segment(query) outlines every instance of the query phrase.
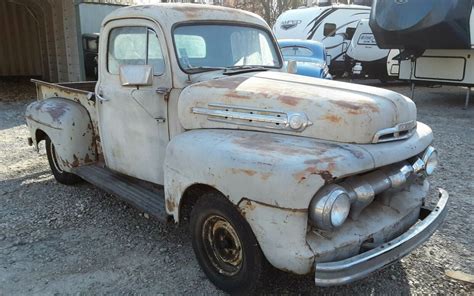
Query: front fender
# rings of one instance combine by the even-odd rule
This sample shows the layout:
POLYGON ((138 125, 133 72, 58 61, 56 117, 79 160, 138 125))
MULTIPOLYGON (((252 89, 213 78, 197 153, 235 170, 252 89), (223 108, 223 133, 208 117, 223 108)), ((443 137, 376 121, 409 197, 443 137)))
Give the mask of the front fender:
POLYGON ((168 213, 174 216, 175 221, 179 221, 180 202, 184 191, 190 186, 197 183, 212 186, 228 197, 230 201, 237 205, 243 198, 269 205, 287 209, 306 210, 313 196, 326 182, 355 173, 372 169, 374 164, 371 156, 363 149, 354 145, 327 143, 308 138, 270 133, 236 130, 203 129, 185 132, 173 138, 167 148, 164 167, 166 200, 168 205, 174 205, 167 208, 168 213))
POLYGON ((96 150, 94 138, 94 133, 90 117, 86 109, 81 105, 68 99, 58 98, 50 98, 44 100, 33 102, 27 107, 25 115, 31 137, 36 148, 38 148, 38 142, 43 139, 37 139, 38 131, 44 132, 51 140, 54 143, 56 151, 65 171, 71 171, 72 168, 96 161, 96 150))

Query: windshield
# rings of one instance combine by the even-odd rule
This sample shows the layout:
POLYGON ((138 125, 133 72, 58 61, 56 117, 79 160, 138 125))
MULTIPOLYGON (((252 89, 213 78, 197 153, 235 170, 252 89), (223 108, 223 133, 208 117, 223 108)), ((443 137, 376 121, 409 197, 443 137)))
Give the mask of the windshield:
POLYGON ((183 25, 176 28, 173 33, 176 52, 180 66, 186 72, 198 72, 215 69, 223 69, 237 67, 253 66, 258 67, 281 68, 281 63, 277 51, 271 37, 266 31, 257 28, 237 25, 207 24, 203 25, 183 25))

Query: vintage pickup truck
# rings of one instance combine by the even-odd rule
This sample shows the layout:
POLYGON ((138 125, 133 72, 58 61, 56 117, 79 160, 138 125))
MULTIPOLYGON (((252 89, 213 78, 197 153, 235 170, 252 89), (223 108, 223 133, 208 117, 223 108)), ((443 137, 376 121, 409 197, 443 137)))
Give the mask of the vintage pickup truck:
POLYGON ((189 221, 193 247, 201 268, 216 286, 232 294, 252 291, 267 265, 296 274, 314 273, 316 285, 325 286, 345 284, 364 277, 399 259, 428 239, 439 226, 447 212, 448 193, 441 189, 436 206, 430 210, 424 207, 429 188, 427 178, 438 166, 437 152, 431 145, 433 138, 431 128, 416 120, 416 105, 405 96, 384 89, 287 74, 275 39, 265 21, 252 13, 222 7, 176 4, 149 6, 134 6, 117 9, 103 21, 99 46, 99 77, 97 83, 88 82, 55 84, 37 81, 38 100, 27 107, 26 119, 31 135, 28 142, 37 148, 40 141, 44 140, 50 166, 56 180, 64 184, 73 184, 83 179, 121 198, 158 219, 177 222, 189 221))

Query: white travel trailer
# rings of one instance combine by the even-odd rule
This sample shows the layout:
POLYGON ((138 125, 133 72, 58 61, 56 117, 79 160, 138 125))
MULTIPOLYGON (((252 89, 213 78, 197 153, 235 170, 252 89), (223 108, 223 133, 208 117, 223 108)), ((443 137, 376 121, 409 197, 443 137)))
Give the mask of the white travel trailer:
POLYGON ((474 25, 473 0, 445 0, 420 2, 412 1, 375 0, 370 22, 370 26, 374 32, 377 43, 381 48, 401 48, 401 55, 396 58, 400 60, 399 73, 399 79, 412 82, 413 88, 415 84, 447 84, 467 86, 466 108, 469 100, 470 88, 474 86, 474 25), (389 12, 393 17, 389 20, 385 17, 389 12))
POLYGON ((300 8, 286 11, 279 16, 273 28, 275 34, 278 39, 307 39, 319 41, 325 45, 330 62, 330 69, 332 74, 339 75, 343 74, 346 69, 345 60, 345 55, 350 43, 350 38, 360 20, 364 18, 368 18, 370 14, 370 6, 334 4, 333 5, 318 7, 300 8))
POLYGON ((398 50, 394 50, 393 54, 389 55, 390 49, 379 49, 373 33, 369 25, 369 19, 362 19, 358 23, 346 53, 346 69, 352 73, 352 75, 359 75, 363 77, 377 78, 383 82, 398 76, 398 61, 393 59, 398 50))

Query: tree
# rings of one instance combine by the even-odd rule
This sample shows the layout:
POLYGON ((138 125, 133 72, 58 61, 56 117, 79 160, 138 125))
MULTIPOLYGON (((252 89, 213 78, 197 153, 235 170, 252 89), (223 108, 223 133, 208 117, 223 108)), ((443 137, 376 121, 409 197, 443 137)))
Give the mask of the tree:
POLYGON ((306 3, 306 1, 302 0, 237 0, 233 1, 228 1, 225 6, 229 6, 253 12, 263 17, 270 26, 274 24, 278 16, 285 11, 290 9, 294 9, 306 3))

